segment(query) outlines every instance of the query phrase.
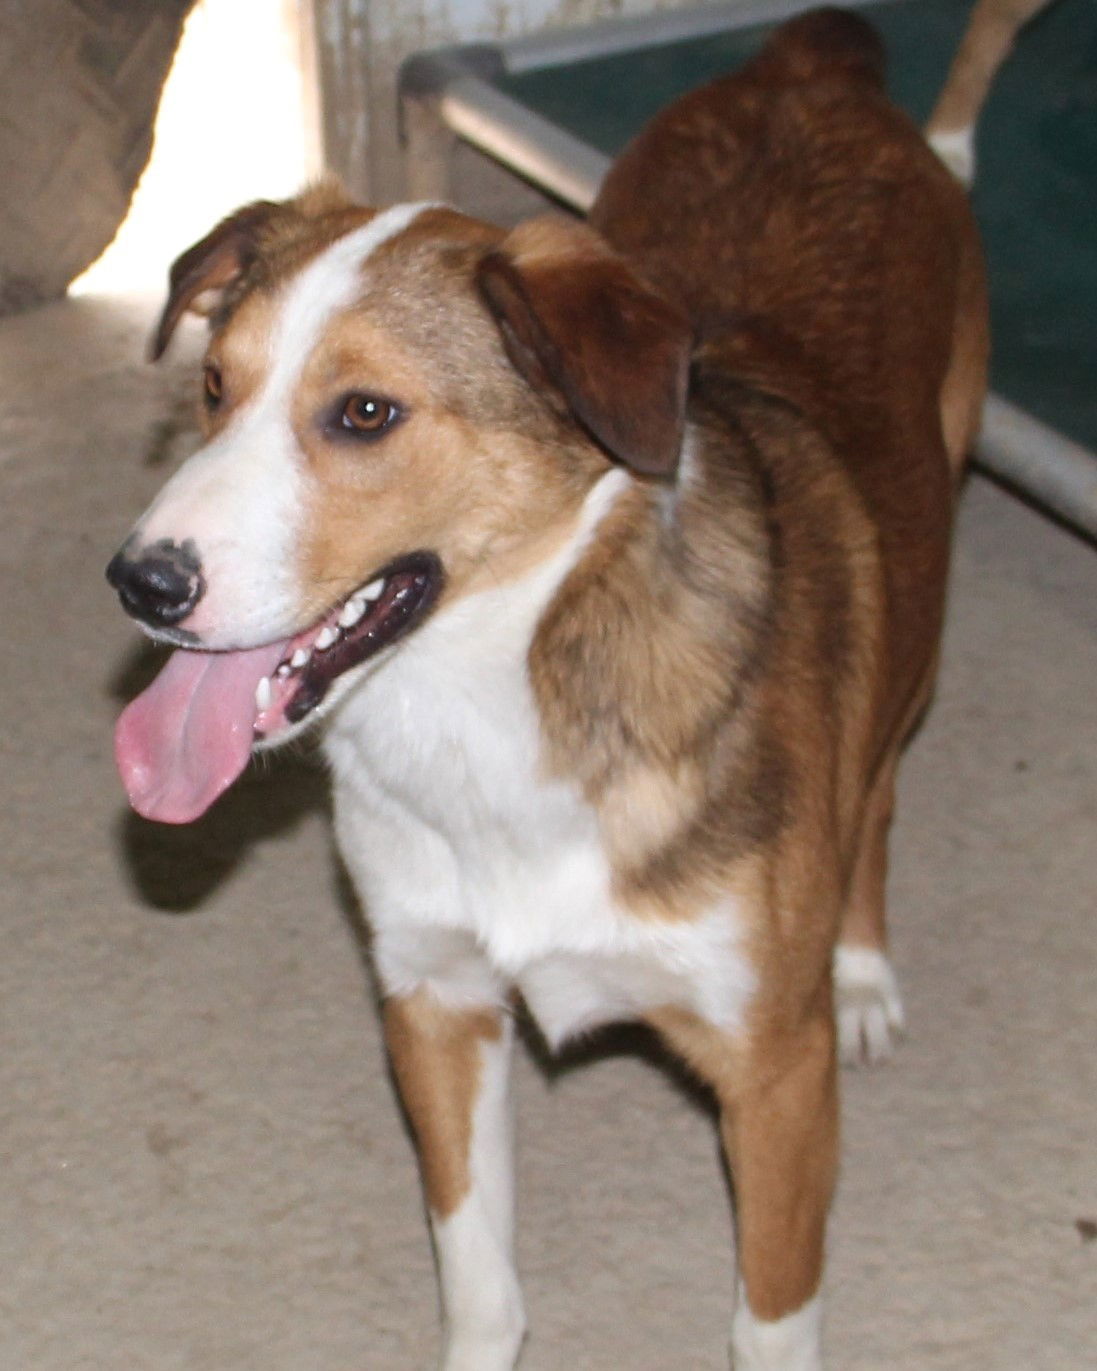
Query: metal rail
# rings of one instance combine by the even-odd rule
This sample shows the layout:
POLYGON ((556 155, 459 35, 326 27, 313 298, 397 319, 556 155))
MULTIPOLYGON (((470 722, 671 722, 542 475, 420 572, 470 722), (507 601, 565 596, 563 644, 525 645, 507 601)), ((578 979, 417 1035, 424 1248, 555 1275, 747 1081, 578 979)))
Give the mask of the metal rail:
POLYGON ((975 462, 1093 540, 1097 538, 1097 458, 1091 451, 996 394, 990 394, 984 408, 982 429, 976 445, 975 462))
POLYGON ((451 130, 466 141, 501 162, 566 205, 585 214, 590 209, 611 160, 586 143, 502 93, 478 76, 461 76, 446 87, 437 100, 437 114, 451 130))

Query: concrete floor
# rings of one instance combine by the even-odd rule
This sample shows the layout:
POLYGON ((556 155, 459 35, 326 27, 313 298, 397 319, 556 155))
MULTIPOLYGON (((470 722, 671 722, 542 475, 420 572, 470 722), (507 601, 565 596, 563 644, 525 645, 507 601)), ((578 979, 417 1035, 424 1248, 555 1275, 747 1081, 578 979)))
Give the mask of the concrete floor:
MULTIPOLYGON (((431 1261, 410 1148, 390 1090, 354 918, 331 856, 320 777, 307 759, 285 759, 246 780, 199 825, 166 831, 129 816, 111 761, 112 720, 150 663, 102 580, 102 566, 169 468, 182 362, 156 372, 139 361, 149 306, 82 300, 0 324, 0 545, 4 624, 0 956, 0 1367, 14 1371, 410 1371, 431 1365, 438 1341, 431 1261)), ((845 1077, 845 1168, 831 1235, 828 1339, 834 1371, 1068 1371, 1097 1366, 1097 967, 1093 877, 1097 788, 1097 555, 977 478, 964 499, 940 698, 904 772, 891 883, 895 954, 906 992, 910 1038, 889 1068, 845 1077)), ((547 1075, 524 1053, 519 1061, 521 1261, 533 1331, 522 1371, 711 1371, 724 1366, 732 1276, 726 1197, 709 1117, 668 1076, 627 1054, 615 1053, 547 1075)))

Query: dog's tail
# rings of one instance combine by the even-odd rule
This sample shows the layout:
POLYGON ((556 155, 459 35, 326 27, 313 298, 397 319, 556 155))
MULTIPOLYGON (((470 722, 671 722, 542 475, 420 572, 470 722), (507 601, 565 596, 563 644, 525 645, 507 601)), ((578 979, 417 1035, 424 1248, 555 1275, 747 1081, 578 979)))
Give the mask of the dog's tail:
POLYGON ((1011 51, 1016 33, 1052 0, 978 0, 949 72, 943 90, 924 130, 931 147, 965 186, 973 184, 975 170, 974 131, 977 119, 996 73, 1011 51))
POLYGON ((837 70, 867 78, 876 84, 883 85, 886 61, 884 46, 878 33, 865 19, 853 12, 832 7, 811 10, 782 24, 757 61, 777 74, 782 81, 810 81, 837 70))

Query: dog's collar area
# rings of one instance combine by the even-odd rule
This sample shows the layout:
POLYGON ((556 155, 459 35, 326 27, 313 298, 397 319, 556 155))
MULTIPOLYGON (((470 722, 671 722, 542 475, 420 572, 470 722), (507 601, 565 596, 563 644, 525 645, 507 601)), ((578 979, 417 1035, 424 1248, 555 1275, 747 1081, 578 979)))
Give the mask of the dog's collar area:
POLYGON ((269 739, 284 726, 301 723, 324 699, 336 679, 404 636, 435 604, 444 582, 442 565, 435 552, 419 551, 398 559, 330 611, 312 630, 287 644, 286 653, 270 676, 265 676, 257 683, 255 733, 259 740, 269 739))

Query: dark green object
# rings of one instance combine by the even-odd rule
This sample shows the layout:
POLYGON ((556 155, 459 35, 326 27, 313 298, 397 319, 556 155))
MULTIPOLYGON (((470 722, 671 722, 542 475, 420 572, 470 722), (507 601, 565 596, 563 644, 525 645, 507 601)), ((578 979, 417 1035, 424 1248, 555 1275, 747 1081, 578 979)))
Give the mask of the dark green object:
MULTIPOLYGON (((1061 0, 1022 33, 1015 51, 998 77, 979 126, 975 208, 984 234, 990 269, 994 348, 992 379, 994 389, 1048 424, 1097 452, 1097 0, 1061 0)), ((497 83, 508 95, 611 156, 651 115, 682 92, 737 67, 758 50, 774 26, 765 25, 508 76, 497 83)), ((889 84, 893 97, 920 123, 928 116, 971 10, 969 0, 898 0, 862 10, 883 33, 889 53, 889 84)))

